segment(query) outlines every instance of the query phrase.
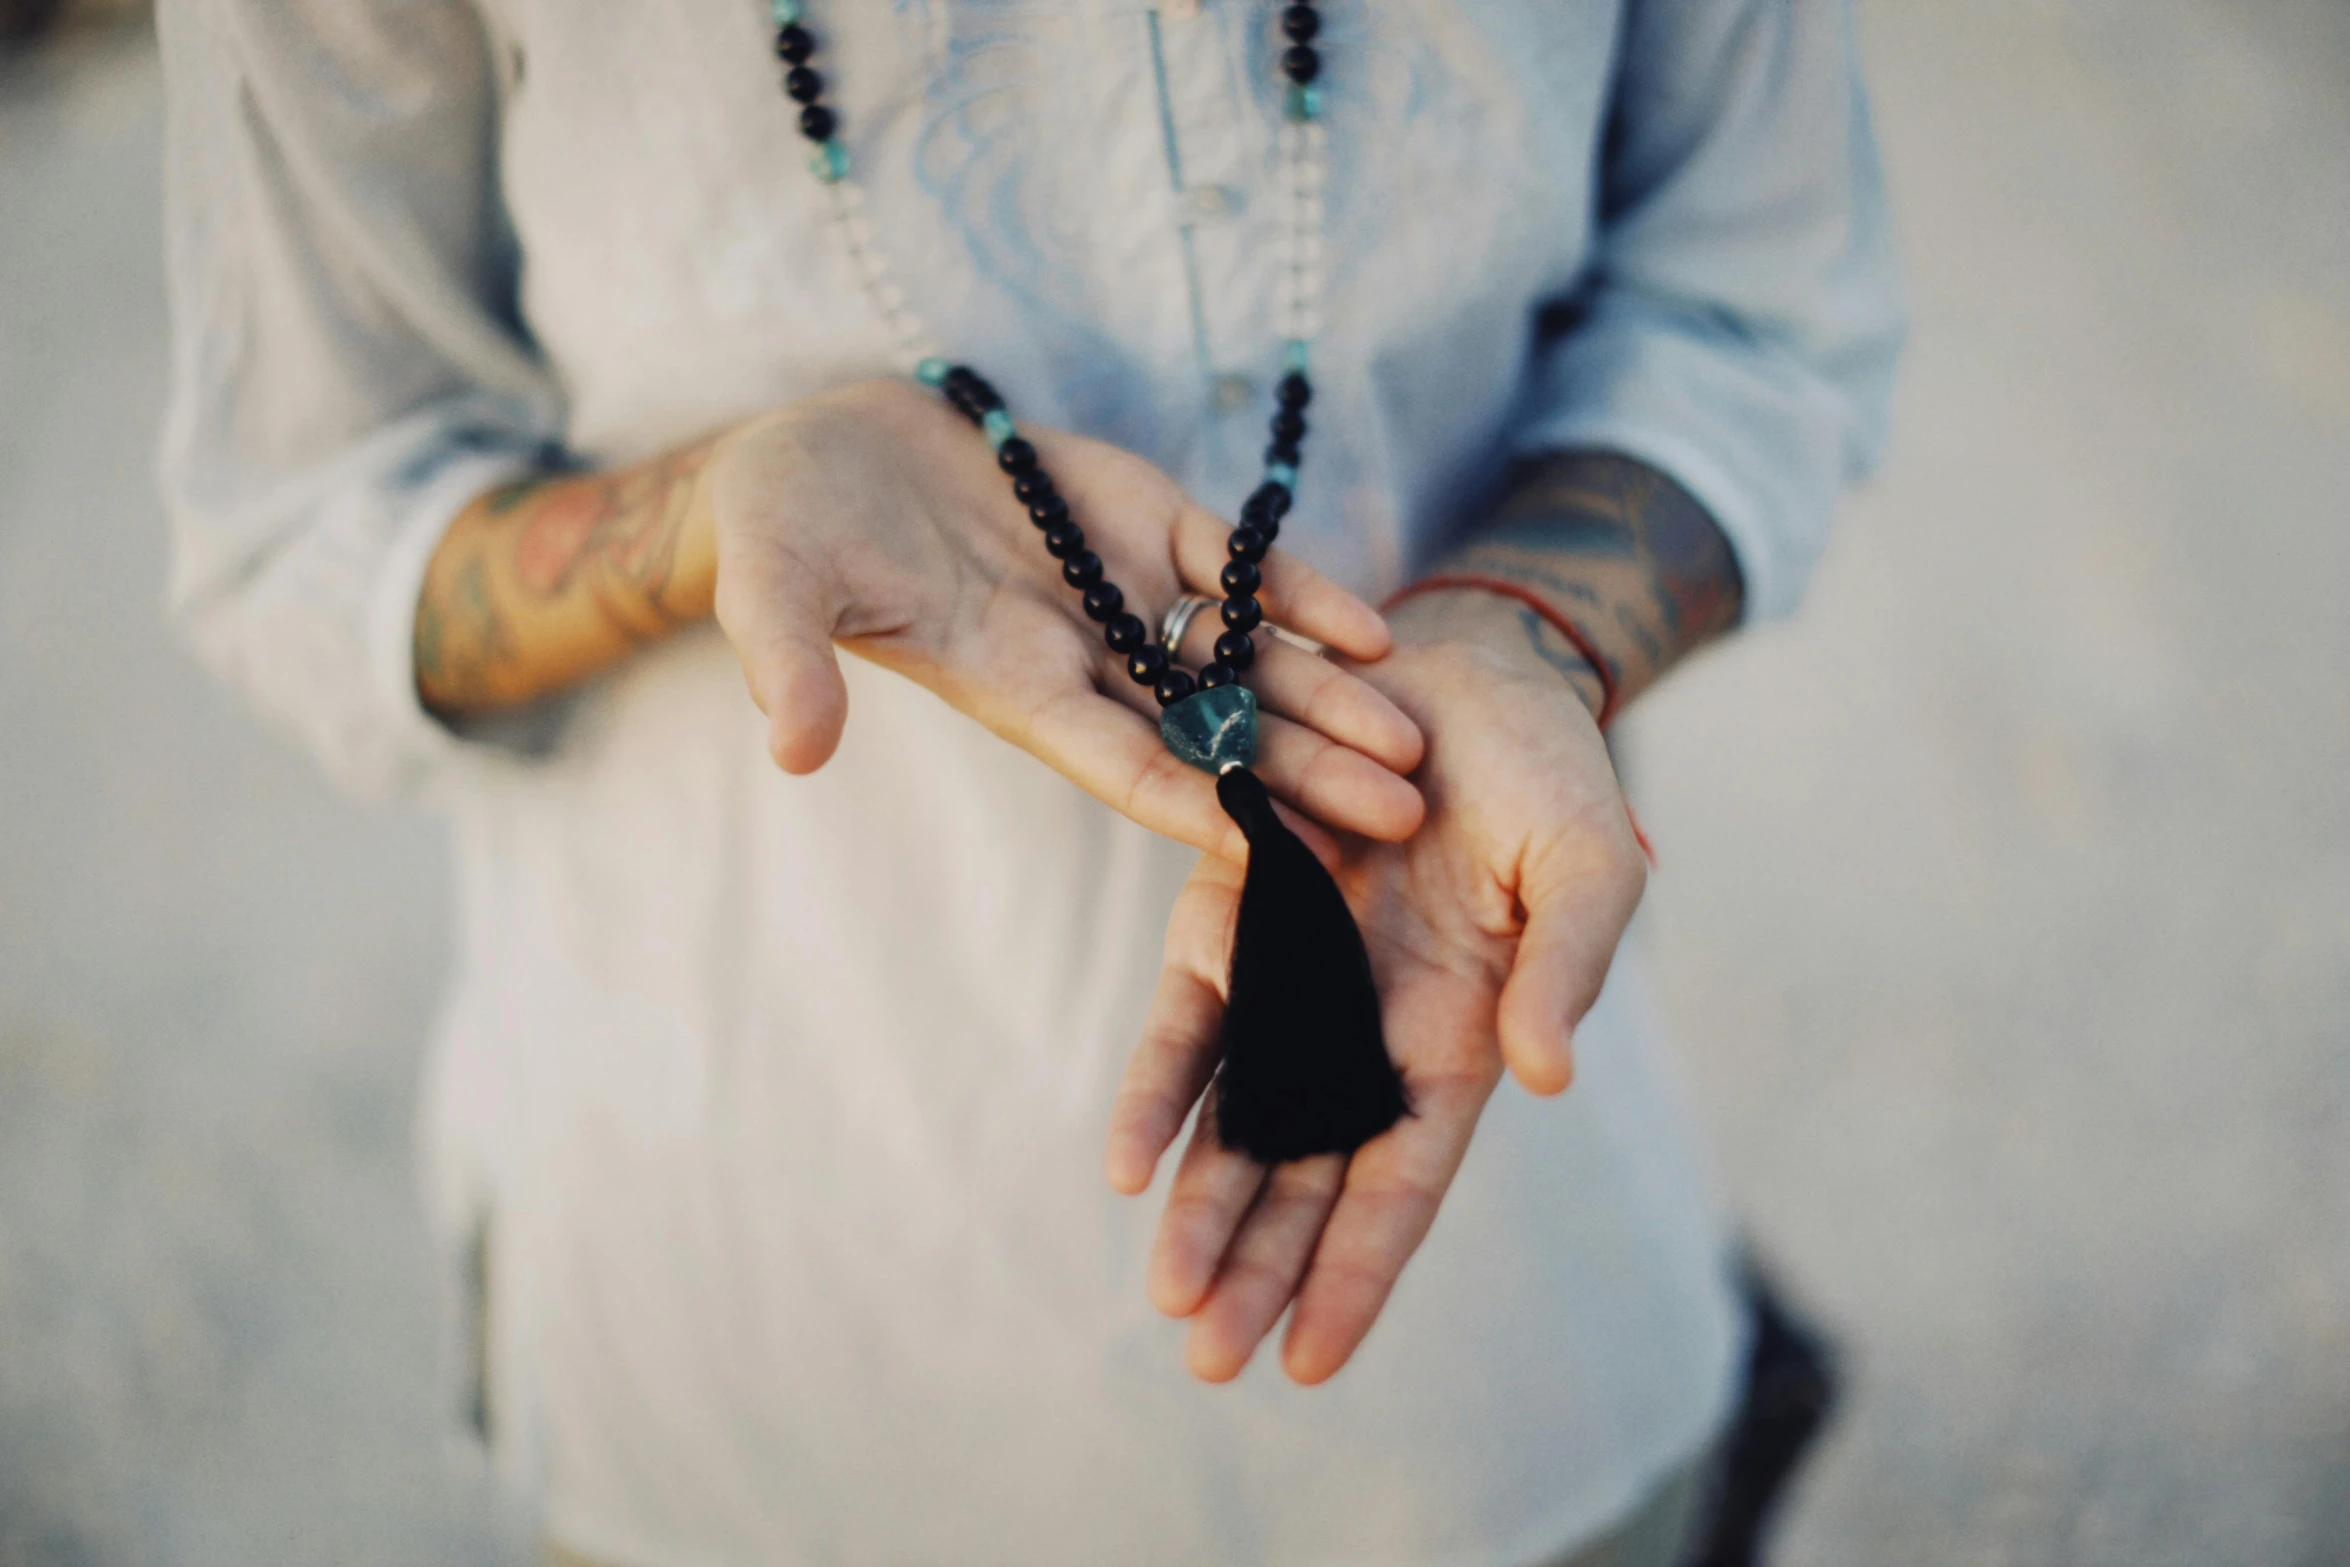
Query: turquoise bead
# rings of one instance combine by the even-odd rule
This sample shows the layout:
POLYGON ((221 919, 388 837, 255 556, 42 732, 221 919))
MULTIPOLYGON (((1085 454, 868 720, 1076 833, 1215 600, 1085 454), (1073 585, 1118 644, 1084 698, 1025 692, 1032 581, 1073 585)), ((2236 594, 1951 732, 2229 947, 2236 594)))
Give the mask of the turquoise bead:
POLYGON ((1284 366, 1287 371, 1302 375, 1307 373, 1309 368, 1309 346, 1306 340, 1299 339, 1285 340, 1284 353, 1284 366))
POLYGON ((1198 691, 1162 710, 1161 735, 1170 752, 1186 763, 1218 776, 1233 767, 1248 765, 1255 758, 1257 737, 1257 704, 1254 692, 1235 683, 1198 691))
POLYGON ((811 169, 819 180, 828 184, 838 182, 847 176, 850 160, 845 148, 838 140, 826 140, 810 154, 809 163, 811 169))
POLYGON ((914 371, 915 377, 924 384, 935 388, 941 386, 951 367, 946 359, 936 356, 926 356, 916 364, 914 371))
POLYGON ((1002 409, 994 409, 985 414, 982 423, 982 430, 992 447, 1000 449, 1015 433, 1014 423, 1010 415, 1002 409))
POLYGON ((1320 89, 1316 85, 1291 83, 1285 91, 1285 114, 1290 121, 1301 124, 1318 118, 1321 101, 1320 89))
POLYGON ((802 20, 803 10, 800 0, 773 0, 772 13, 775 24, 779 28, 797 24, 802 20))
POLYGON ((1284 463, 1273 463, 1267 465, 1264 471, 1266 480, 1279 483, 1293 490, 1297 487, 1298 471, 1296 466, 1284 463))

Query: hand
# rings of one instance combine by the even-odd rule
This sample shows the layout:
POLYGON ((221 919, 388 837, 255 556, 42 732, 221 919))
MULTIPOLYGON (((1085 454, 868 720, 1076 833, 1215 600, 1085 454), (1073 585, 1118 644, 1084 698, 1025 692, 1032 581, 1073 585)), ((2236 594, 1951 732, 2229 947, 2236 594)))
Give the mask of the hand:
MULTIPOLYGON (((715 612, 770 723, 770 750, 784 770, 805 774, 829 759, 841 736, 848 704, 834 643, 913 679, 1146 827, 1200 847, 1238 856, 1244 841, 1217 805, 1211 778, 1178 762, 1158 739, 1156 699, 1131 681, 1065 583, 985 442, 945 405, 902 382, 871 382, 797 404, 722 436, 703 471, 696 511, 716 548, 715 612)), ((1262 706, 1258 770, 1275 792, 1324 825, 1386 841, 1408 837, 1423 817, 1420 796, 1404 778, 1423 750, 1419 728, 1370 683, 1328 661, 1262 635, 1248 680, 1262 706)), ((1102 443, 1054 431, 1026 432, 1132 611, 1149 624, 1184 590, 1216 596, 1229 529, 1147 462, 1102 443)), ((1373 608, 1278 549, 1262 562, 1266 618, 1361 660, 1387 652, 1387 626, 1373 608)))
MULTIPOLYGON (((1150 1264, 1149 1293, 1160 1310, 1190 1320, 1186 1360, 1208 1382, 1232 1379, 1294 1301, 1282 1362, 1292 1379, 1310 1385, 1334 1375, 1361 1343, 1434 1217, 1505 1064, 1529 1091, 1555 1095, 1570 1083, 1572 1031, 1594 1002, 1645 882, 1644 861, 1592 710, 1559 671, 1530 652, 1523 631, 1501 614, 1490 636, 1463 630, 1459 614, 1414 603, 1397 616, 1398 648, 1363 674, 1419 721, 1429 745, 1417 778, 1428 806, 1426 825, 1404 844, 1347 841, 1334 869, 1362 928, 1381 997, 1387 1043, 1404 1076, 1413 1114, 1348 1157, 1329 1156, 1266 1169, 1218 1144, 1210 1096, 1174 1179, 1150 1264)), ((1162 980, 1113 1112, 1105 1169, 1117 1190, 1140 1193, 1213 1072, 1241 871, 1232 862, 1203 858, 1171 915, 1162 980)))

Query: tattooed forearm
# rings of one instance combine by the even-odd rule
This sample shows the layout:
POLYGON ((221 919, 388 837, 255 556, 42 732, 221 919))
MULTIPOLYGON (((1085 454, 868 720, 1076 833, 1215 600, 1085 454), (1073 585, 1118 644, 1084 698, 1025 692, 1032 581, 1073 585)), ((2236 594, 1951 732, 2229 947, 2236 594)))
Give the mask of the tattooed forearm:
MULTIPOLYGON (((1582 633, 1622 702, 1648 687, 1683 656, 1734 626, 1742 610, 1743 588, 1730 545, 1701 506, 1668 477, 1630 458, 1601 452, 1569 452, 1521 462, 1492 521, 1433 567, 1429 575, 1497 578, 1531 593, 1582 633)), ((1542 615, 1520 606, 1508 617, 1536 655, 1568 675, 1594 704, 1603 683, 1593 677, 1588 659, 1542 615)), ((1491 606, 1473 612, 1487 625, 1502 625, 1501 615, 1491 606)), ((1427 609, 1420 614, 1441 618, 1443 609, 1427 609)))
POLYGON ((414 625, 417 688, 428 706, 450 716, 520 703, 597 672, 627 651, 709 611, 710 567, 707 539, 696 533, 697 480, 709 448, 697 445, 619 472, 540 477, 484 495, 453 522, 429 566, 414 625))

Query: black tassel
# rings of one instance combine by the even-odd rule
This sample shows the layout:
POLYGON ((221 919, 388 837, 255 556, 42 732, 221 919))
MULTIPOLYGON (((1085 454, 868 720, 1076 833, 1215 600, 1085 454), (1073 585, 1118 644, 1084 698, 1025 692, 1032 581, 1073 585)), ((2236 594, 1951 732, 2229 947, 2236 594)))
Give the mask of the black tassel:
POLYGON ((1218 1083, 1217 1126, 1223 1144, 1267 1165, 1323 1153, 1350 1152, 1394 1124, 1408 1109, 1399 1075, 1385 1050, 1377 995, 1362 938, 1339 889, 1315 855, 1281 822, 1261 781, 1245 768, 1232 768, 1217 778, 1218 800, 1247 837, 1250 851, 1236 929, 1218 1083))

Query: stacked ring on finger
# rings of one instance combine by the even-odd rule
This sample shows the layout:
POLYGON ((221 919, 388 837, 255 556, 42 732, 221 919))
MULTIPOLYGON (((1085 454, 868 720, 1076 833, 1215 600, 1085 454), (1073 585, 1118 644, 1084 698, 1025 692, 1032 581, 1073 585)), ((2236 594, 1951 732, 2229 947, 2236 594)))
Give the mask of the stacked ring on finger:
POLYGON ((1215 599, 1196 593, 1184 593, 1171 605, 1161 620, 1158 641, 1170 658, 1179 659, 1182 643, 1199 611, 1216 603, 1215 599))

